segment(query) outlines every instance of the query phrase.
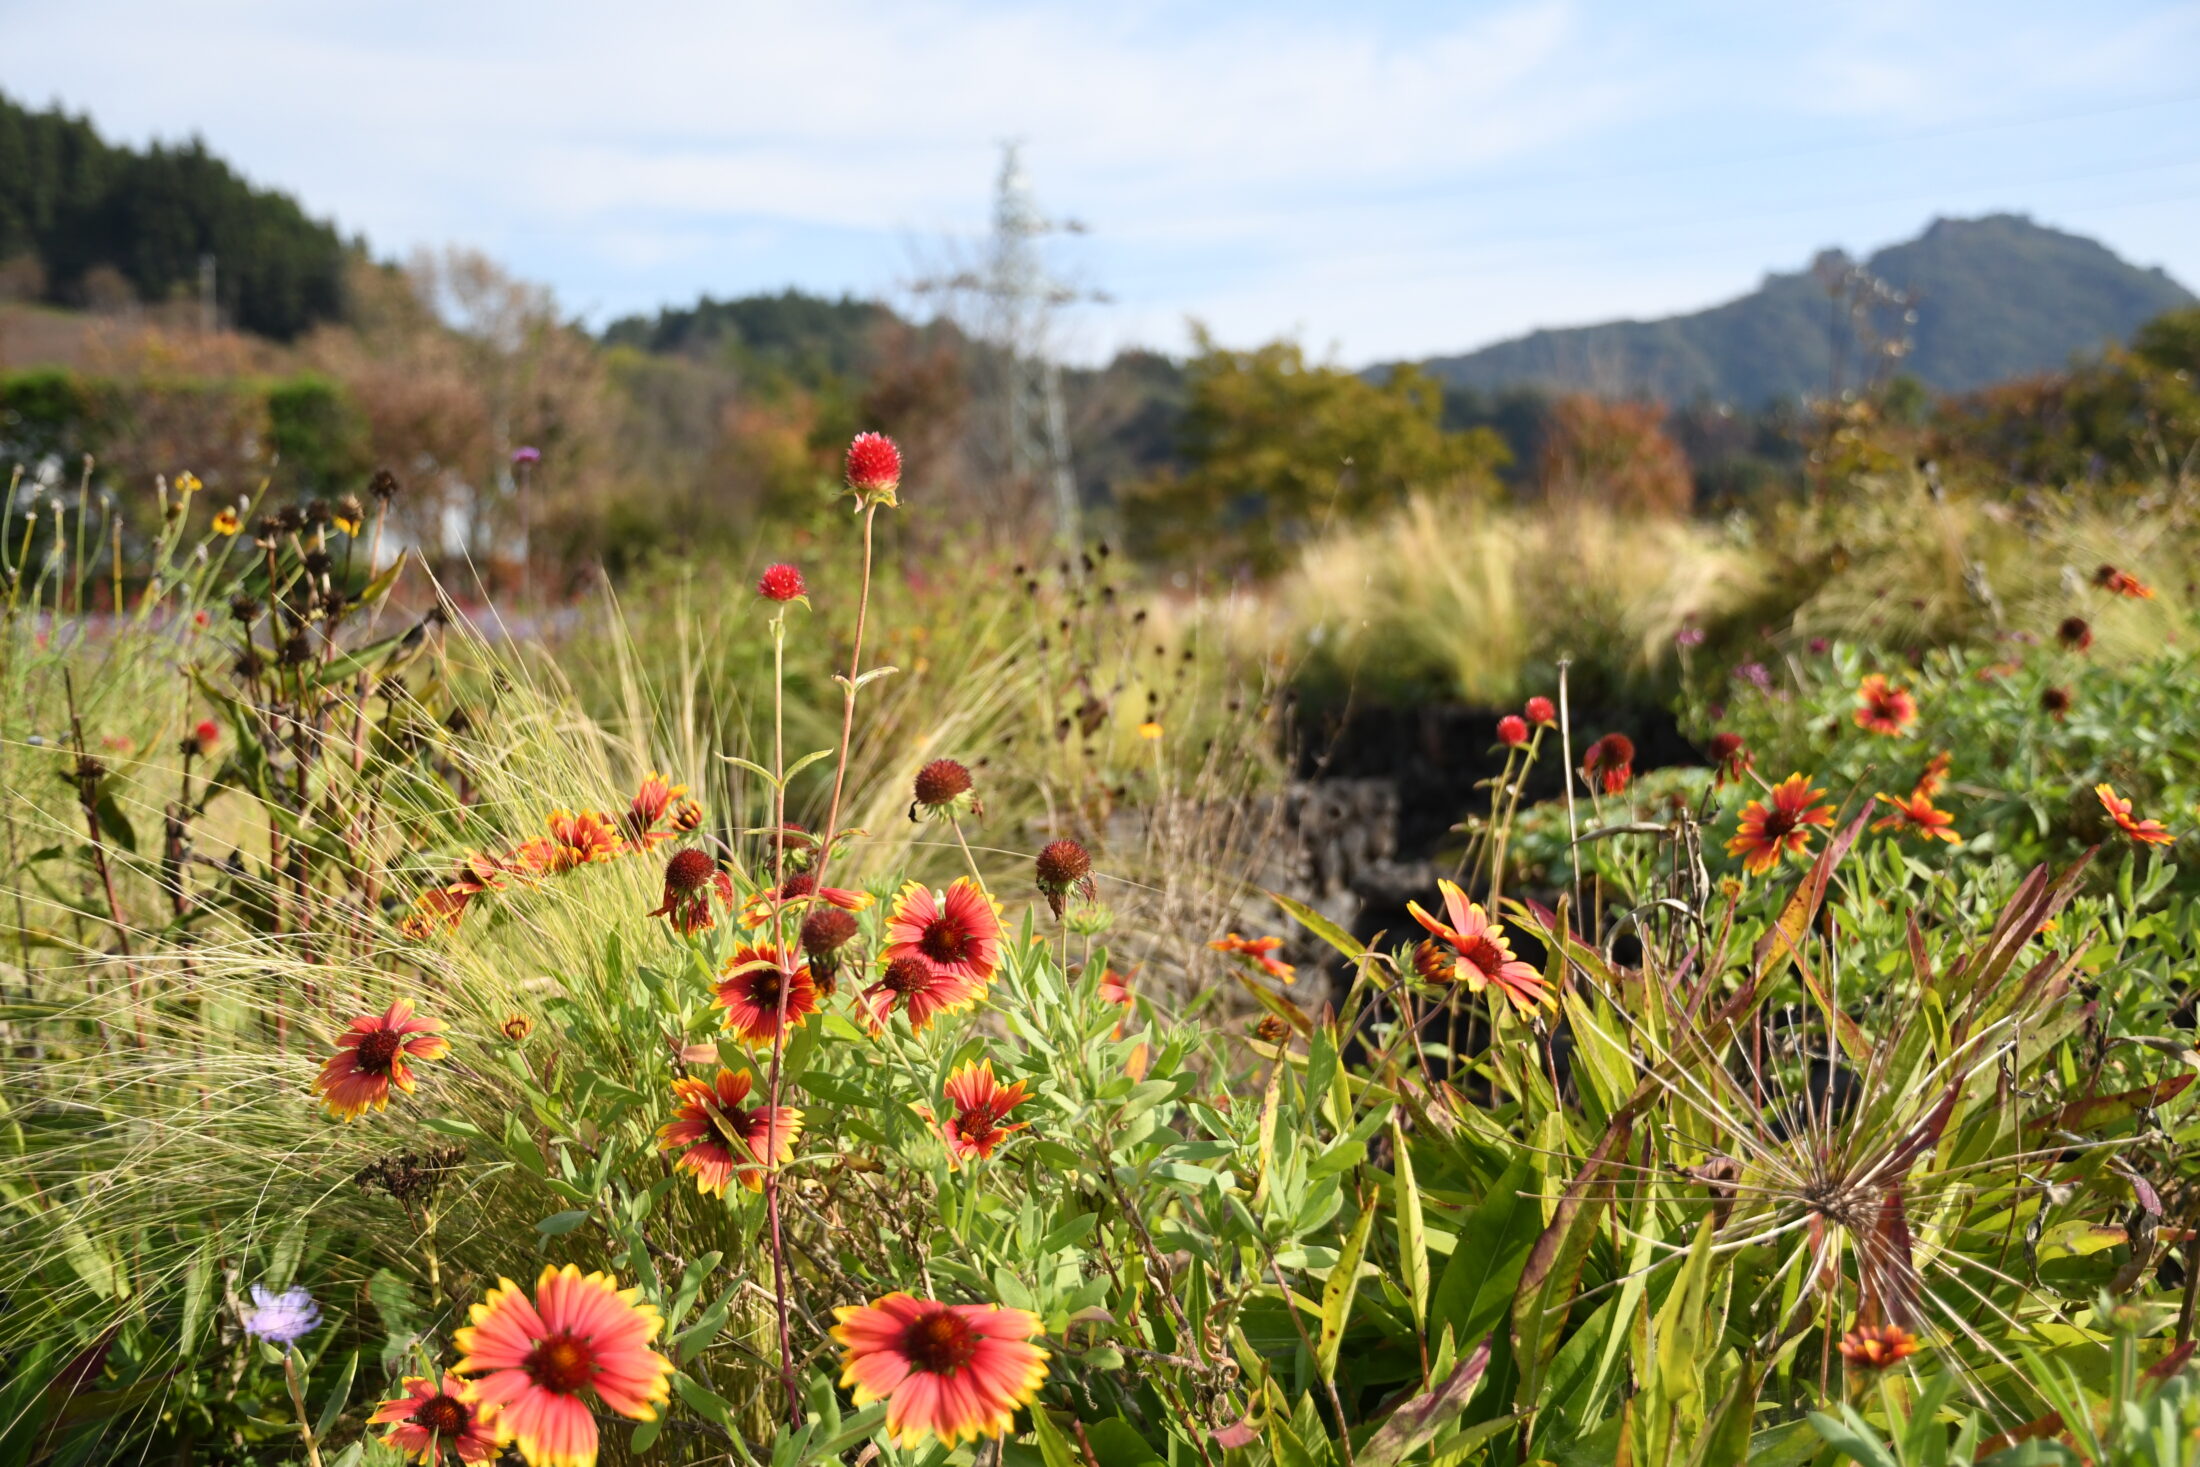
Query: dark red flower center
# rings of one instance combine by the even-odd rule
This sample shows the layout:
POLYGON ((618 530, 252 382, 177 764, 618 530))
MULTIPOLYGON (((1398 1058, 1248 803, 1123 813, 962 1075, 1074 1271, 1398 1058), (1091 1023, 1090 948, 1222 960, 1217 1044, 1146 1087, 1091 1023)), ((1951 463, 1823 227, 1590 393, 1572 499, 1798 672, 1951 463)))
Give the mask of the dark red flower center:
POLYGON ((917 943, 920 952, 935 963, 948 964, 960 962, 969 956, 976 943, 976 936, 962 919, 943 912, 926 925, 917 943))
POLYGON ((806 873, 798 873, 787 878, 780 889, 780 899, 788 901, 813 894, 817 888, 817 880, 814 875, 806 873))
POLYGON ((441 1440, 447 1443, 461 1436, 468 1428, 472 1419, 472 1411, 466 1404, 447 1394, 438 1393, 425 1401, 411 1416, 411 1422, 429 1431, 441 1440))
POLYGON ((918 772, 914 784, 914 795, 918 803, 927 806, 939 806, 948 804, 972 788, 971 775, 965 766, 951 759, 940 759, 927 764, 918 772))
POLYGON ((811 914, 803 923, 800 936, 803 949, 813 957, 835 952, 858 934, 858 923, 852 915, 838 908, 826 907, 811 914))
POLYGON ((401 1036, 391 1030, 378 1029, 361 1036, 355 1050, 355 1062, 358 1069, 369 1073, 384 1074, 390 1071, 403 1042, 401 1036))
POLYGON ((1765 812, 1761 825, 1761 837, 1768 842, 1782 840, 1797 828, 1797 814, 1779 806, 1765 812))
POLYGON ((697 892, 703 888, 715 871, 715 864, 705 851, 690 848, 679 851, 670 858, 666 867, 665 882, 668 891, 685 894, 697 892))
POLYGON ((925 991, 932 983, 932 971, 923 960, 904 956, 890 963, 881 978, 882 986, 892 993, 904 996, 925 991))
POLYGON ((543 1389, 562 1394, 575 1394, 592 1379, 596 1369, 594 1351, 588 1341, 562 1332, 540 1340, 525 1359, 524 1367, 533 1381, 543 1389))
POLYGON ((781 989, 781 973, 775 968, 764 968, 753 971, 749 976, 748 984, 750 1000, 762 1008, 776 1009, 781 989))
POLYGON ((944 1307, 911 1322, 905 1329, 900 1350, 919 1370, 938 1375, 950 1375, 968 1365, 977 1353, 980 1336, 958 1312, 944 1307))
POLYGON ((1486 977, 1493 978, 1500 972, 1507 958, 1503 949, 1487 936, 1480 936, 1465 943, 1460 950, 1463 957, 1486 977))

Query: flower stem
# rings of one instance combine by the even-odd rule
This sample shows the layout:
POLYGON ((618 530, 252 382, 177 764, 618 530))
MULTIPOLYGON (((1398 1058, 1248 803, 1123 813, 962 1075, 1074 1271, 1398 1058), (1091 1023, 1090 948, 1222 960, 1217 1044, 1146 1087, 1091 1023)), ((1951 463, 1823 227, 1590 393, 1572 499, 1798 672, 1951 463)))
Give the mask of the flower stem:
POLYGON ((283 1356, 284 1371, 289 1395, 297 1415, 299 1432, 304 1445, 309 1467, 321 1467, 321 1459, 313 1430, 309 1420, 301 1382, 297 1370, 297 1352, 294 1346, 285 1345, 283 1356))
POLYGON ((772 770, 773 784, 774 863, 772 870, 772 906, 774 949, 779 965, 776 1014, 768 1084, 767 1151, 771 1160, 764 1179, 773 1269, 773 1294, 779 1347, 781 1384, 787 1395, 790 1423, 799 1429, 804 1419, 793 1359, 786 1256, 781 1217, 781 1182, 777 1135, 782 1084, 788 997, 793 978, 793 965, 785 930, 783 901, 785 840, 785 775, 783 733, 783 675, 784 613, 772 619, 774 654, 774 737, 772 770))

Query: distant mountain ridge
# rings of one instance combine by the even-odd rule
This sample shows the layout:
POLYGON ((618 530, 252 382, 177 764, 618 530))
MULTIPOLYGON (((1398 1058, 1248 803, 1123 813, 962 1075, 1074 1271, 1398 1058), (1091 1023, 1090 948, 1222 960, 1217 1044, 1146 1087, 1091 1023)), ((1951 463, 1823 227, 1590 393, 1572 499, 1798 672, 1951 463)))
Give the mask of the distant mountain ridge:
MULTIPOLYGON (((1866 272, 1913 299, 1912 348, 1900 368, 1939 392, 1965 392, 2008 378, 2063 368, 2074 354, 2095 352, 2163 312, 2194 303, 2194 295, 2160 269, 2134 266, 2094 240, 2039 225, 2023 215, 1999 214, 1976 219, 1936 219, 1918 238, 1881 249, 1864 262, 1866 272)), ((1446 384, 1484 390, 1525 386, 1685 402, 1707 397, 1748 407, 1828 391, 1840 355, 1852 386, 1863 365, 1824 278, 1847 270, 1848 257, 1830 250, 1802 272, 1769 274, 1755 293, 1681 317, 1539 331, 1462 355, 1430 359, 1423 367, 1446 384)))

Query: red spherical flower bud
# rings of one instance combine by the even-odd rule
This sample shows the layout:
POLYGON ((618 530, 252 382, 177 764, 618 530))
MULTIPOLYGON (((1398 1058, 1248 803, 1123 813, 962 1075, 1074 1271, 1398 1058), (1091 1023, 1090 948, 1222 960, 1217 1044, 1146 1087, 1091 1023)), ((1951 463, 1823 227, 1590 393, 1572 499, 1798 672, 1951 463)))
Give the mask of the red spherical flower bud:
POLYGON ((1062 917, 1067 895, 1074 890, 1088 902, 1094 898, 1091 857, 1085 848, 1074 840, 1058 839, 1044 847, 1035 860, 1036 883, 1046 898, 1055 917, 1062 917))
POLYGON ((711 910, 713 894, 721 906, 730 906, 733 898, 732 880, 705 851, 689 847, 673 853, 665 868, 662 904, 648 915, 667 917, 676 932, 687 937, 713 928, 716 920, 711 910))
POLYGON ((850 489, 863 498, 878 497, 891 504, 901 478, 902 464, 900 451, 891 439, 880 433, 864 432, 854 437, 846 457, 846 481, 850 489))
POLYGON ((2058 640, 2066 648, 2076 651, 2086 651, 2093 644, 2093 631, 2085 618, 2070 615, 2061 622, 2057 631, 2058 640))
POLYGON ((791 564, 780 563, 768 567, 763 573, 758 583, 758 591, 761 596, 774 602, 784 603, 803 597, 807 591, 801 572, 791 564))
POLYGON ((1540 696, 1528 698, 1525 707, 1525 716, 1530 723, 1540 726, 1553 726, 1556 720, 1556 710, 1551 700, 1540 696))
POLYGON ((1529 737, 1529 729, 1526 720, 1518 715, 1506 715, 1497 723, 1497 735, 1500 742, 1509 748, 1527 744, 1529 737))
POLYGON ((954 816, 977 808, 973 779, 967 767, 956 760, 944 758, 932 761, 921 768, 914 779, 911 818, 916 820, 922 814, 954 816))
POLYGON ((1631 740, 1623 734, 1613 733, 1599 738, 1585 751, 1581 771, 1586 780, 1606 794, 1617 794, 1624 790, 1632 777, 1632 761, 1636 753, 1631 740))
POLYGON ((855 916, 846 910, 833 906, 823 906, 812 912, 803 922, 800 933, 800 940, 805 953, 814 959, 835 952, 858 935, 859 924, 855 916))
POLYGON ((202 720, 195 725, 191 731, 182 741, 182 751, 188 755, 204 756, 211 753, 219 738, 220 731, 218 725, 212 720, 202 720))

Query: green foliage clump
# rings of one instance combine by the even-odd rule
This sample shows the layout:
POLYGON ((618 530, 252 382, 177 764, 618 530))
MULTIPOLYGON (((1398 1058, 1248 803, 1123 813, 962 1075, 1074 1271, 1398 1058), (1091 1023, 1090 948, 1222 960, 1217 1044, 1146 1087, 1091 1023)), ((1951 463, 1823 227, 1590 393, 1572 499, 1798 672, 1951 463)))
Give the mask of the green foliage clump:
POLYGON ((1501 440, 1484 428, 1451 433, 1443 427, 1443 396, 1435 383, 1411 367, 1397 367, 1381 385, 1338 367, 1309 363, 1299 345, 1279 342, 1249 352, 1230 351, 1203 337, 1188 373, 1188 396, 1180 434, 1186 469, 1165 471, 1127 493, 1123 513, 1135 543, 1149 553, 1189 558, 1211 565, 1244 564, 1263 574, 1280 570, 1292 548, 1334 525, 1347 525, 1404 503, 1414 493, 1476 502, 1493 496, 1496 471, 1508 458, 1501 440))

